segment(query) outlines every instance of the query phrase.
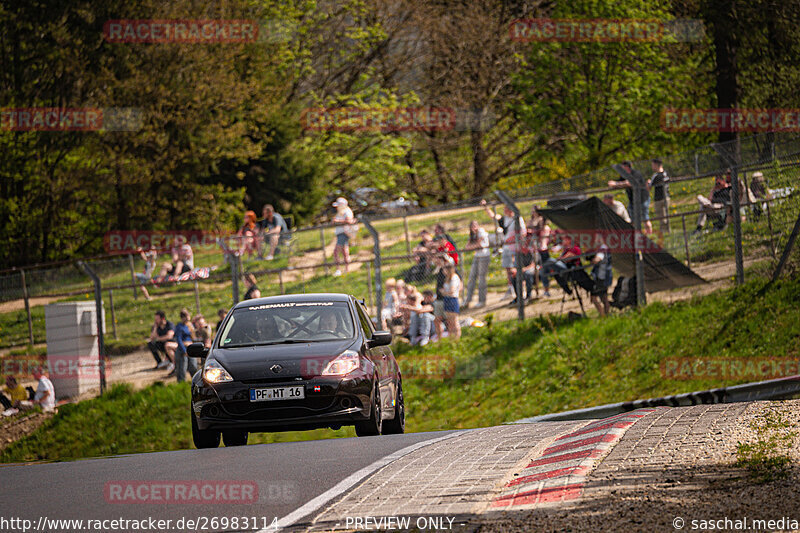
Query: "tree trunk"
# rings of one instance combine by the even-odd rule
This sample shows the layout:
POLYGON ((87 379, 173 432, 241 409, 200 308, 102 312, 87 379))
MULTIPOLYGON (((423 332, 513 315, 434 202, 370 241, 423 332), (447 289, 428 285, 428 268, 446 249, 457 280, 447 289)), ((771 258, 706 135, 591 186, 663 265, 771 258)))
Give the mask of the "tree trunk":
MULTIPOLYGON (((718 108, 725 109, 734 108, 739 105, 740 89, 738 83, 737 55, 739 44, 737 29, 736 0, 710 0, 709 9, 709 20, 713 26, 713 33, 716 63, 715 76, 718 108)), ((719 142, 726 142, 734 140, 738 137, 738 132, 731 132, 721 131, 719 135, 719 142)))

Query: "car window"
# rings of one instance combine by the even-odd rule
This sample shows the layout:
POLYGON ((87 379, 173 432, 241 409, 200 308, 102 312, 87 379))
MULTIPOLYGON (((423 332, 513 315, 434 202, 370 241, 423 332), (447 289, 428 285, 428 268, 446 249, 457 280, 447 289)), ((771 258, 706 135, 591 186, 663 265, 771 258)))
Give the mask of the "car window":
POLYGON ((373 330, 371 321, 366 315, 362 307, 358 304, 356 304, 357 313, 359 318, 360 323, 365 336, 368 340, 372 338, 373 330))
POLYGON ((319 342, 353 338, 355 333, 354 325, 346 302, 284 302, 243 307, 235 309, 226 324, 219 338, 219 347, 229 348, 267 344, 275 344, 297 342, 319 342))

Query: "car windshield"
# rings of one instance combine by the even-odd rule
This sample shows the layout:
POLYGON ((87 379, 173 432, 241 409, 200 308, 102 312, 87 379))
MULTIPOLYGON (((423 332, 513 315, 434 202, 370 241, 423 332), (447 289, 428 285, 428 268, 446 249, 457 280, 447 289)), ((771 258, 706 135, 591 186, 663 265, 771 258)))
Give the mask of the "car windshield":
POLYGON ((219 347, 228 348, 275 344, 287 344, 301 342, 318 342, 353 338, 354 334, 353 320, 346 302, 283 302, 237 308, 225 325, 219 341, 219 347))

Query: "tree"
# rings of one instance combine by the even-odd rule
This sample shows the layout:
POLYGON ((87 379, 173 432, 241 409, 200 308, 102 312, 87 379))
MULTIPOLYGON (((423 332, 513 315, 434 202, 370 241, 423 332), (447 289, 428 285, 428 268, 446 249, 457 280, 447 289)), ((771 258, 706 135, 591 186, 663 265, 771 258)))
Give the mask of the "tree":
MULTIPOLYGON (((694 86, 706 84, 706 79, 696 73, 701 54, 684 54, 678 62, 670 56, 676 54, 669 47, 681 47, 678 43, 642 41, 606 42, 532 42, 525 53, 525 64, 516 77, 516 86, 523 96, 524 103, 515 108, 532 131, 547 131, 553 137, 563 139, 558 148, 575 172, 595 169, 615 160, 648 156, 688 145, 691 137, 670 136, 660 130, 660 115, 664 107, 687 107, 696 105, 694 86)), ((671 18, 667 2, 577 0, 553 4, 548 16, 555 19, 653 19, 665 21, 671 18)))

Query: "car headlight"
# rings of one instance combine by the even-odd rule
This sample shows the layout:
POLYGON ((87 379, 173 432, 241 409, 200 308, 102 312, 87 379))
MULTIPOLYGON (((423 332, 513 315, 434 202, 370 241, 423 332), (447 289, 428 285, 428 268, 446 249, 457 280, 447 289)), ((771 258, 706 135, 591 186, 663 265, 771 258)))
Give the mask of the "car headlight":
POLYGON ((233 379, 229 373, 215 360, 208 360, 205 365, 203 371, 203 379, 209 383, 220 383, 233 381, 233 379))
POLYGON ((360 357, 358 353, 351 350, 346 350, 341 354, 327 364, 321 375, 326 376, 336 375, 338 376, 345 375, 361 367, 360 357))

